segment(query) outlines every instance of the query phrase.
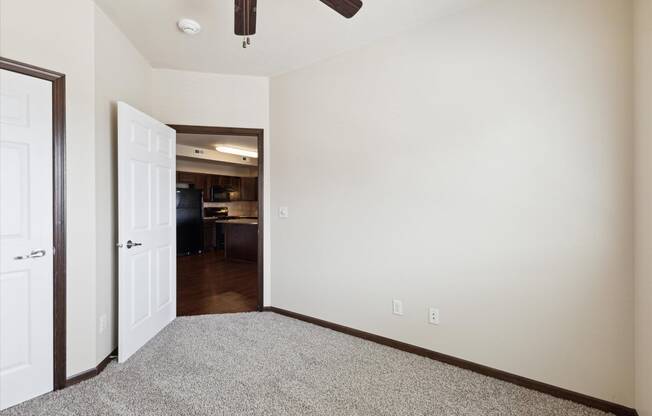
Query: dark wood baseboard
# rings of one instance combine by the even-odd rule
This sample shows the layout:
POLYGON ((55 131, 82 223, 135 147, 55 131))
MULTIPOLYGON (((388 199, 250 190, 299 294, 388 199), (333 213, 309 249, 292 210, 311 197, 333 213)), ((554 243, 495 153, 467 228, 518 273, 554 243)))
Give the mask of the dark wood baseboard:
POLYGON ((77 374, 71 377, 66 380, 66 387, 74 385, 94 377, 101 373, 112 360, 117 354, 117 348, 110 355, 105 358, 95 367, 77 374))
POLYGON ((514 384, 559 398, 567 400, 620 416, 637 416, 636 410, 622 405, 610 402, 548 384, 472 362, 381 336, 326 321, 275 307, 265 307, 264 311, 272 312, 316 325, 410 353, 425 357, 514 384))

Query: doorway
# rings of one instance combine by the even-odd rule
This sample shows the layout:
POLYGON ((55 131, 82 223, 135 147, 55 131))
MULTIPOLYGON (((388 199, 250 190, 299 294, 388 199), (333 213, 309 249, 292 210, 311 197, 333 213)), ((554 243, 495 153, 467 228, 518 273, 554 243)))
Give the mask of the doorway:
POLYGON ((65 188, 65 75, 0 57, 1 96, 0 113, 1 198, 0 245, 0 347, 3 351, 0 367, 0 410, 9 407, 52 390, 66 387, 66 299, 65 188))
POLYGON ((176 125, 170 125, 177 133, 177 316, 263 311, 263 262, 264 164, 263 129, 253 129, 176 125))

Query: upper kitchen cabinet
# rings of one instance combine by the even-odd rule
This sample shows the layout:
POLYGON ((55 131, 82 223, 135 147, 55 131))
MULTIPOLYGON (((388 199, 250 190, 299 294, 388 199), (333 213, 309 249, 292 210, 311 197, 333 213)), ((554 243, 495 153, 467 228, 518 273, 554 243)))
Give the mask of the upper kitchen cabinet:
POLYGON ((241 178, 221 175, 206 175, 206 191, 204 200, 208 202, 210 197, 209 193, 212 187, 218 186, 229 189, 233 194, 233 201, 237 201, 240 200, 239 195, 240 194, 241 178))
POLYGON ((206 191, 204 194, 204 201, 206 202, 210 202, 211 194, 211 190, 213 186, 219 185, 219 181, 218 180, 219 176, 217 175, 213 175, 207 174, 209 175, 205 175, 205 187, 206 191))
POLYGON ((225 188, 229 188, 233 189, 234 192, 239 192, 241 184, 241 178, 239 177, 225 176, 218 176, 219 185, 221 185, 225 187, 225 188))
POLYGON ((196 173, 189 172, 185 172, 177 171, 177 183, 183 183, 194 184, 196 180, 196 173))
POLYGON ((184 183, 195 189, 200 189, 203 193, 203 200, 206 202, 211 202, 211 189, 216 186, 227 188, 231 194, 231 201, 258 201, 258 179, 255 177, 238 177, 177 171, 177 183, 184 183))
POLYGON ((206 200, 207 191, 206 182, 206 177, 209 175, 198 173, 189 172, 185 172, 177 171, 177 183, 187 184, 191 187, 198 190, 202 191, 204 196, 204 200, 206 200))
POLYGON ((254 177, 243 177, 239 179, 241 179, 240 193, 240 200, 245 201, 258 201, 258 178, 254 177))

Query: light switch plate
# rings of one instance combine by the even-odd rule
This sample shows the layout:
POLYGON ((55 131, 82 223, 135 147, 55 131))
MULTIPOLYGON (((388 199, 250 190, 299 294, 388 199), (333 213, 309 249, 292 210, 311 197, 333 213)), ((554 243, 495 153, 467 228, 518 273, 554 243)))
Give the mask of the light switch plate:
POLYGON ((392 303, 393 310, 393 314, 401 316, 403 315, 403 305, 401 300, 396 300, 395 298, 392 303))

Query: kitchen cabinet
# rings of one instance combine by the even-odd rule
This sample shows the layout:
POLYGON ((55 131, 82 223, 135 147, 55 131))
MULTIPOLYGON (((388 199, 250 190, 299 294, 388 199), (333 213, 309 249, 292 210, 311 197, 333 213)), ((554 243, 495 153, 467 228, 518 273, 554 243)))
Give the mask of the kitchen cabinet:
POLYGON ((210 175, 199 173, 177 171, 177 183, 181 183, 188 184, 191 188, 197 189, 203 192, 204 197, 204 201, 206 201, 207 190, 206 185, 206 177, 210 175))
POLYGON ((212 251, 217 247, 216 225, 214 221, 205 221, 203 225, 203 232, 204 252, 208 252, 212 251))
POLYGON ((256 262, 258 254, 258 227, 257 223, 250 223, 246 224, 240 223, 230 222, 225 224, 225 258, 230 260, 250 262, 256 262))
POLYGON ((228 176, 222 175, 206 175, 206 186, 205 201, 209 203, 210 193, 210 189, 214 186, 221 186, 226 188, 233 189, 232 197, 232 201, 240 201, 240 194, 241 178, 237 177, 228 176))
POLYGON ((219 175, 221 176, 218 176, 219 185, 221 185, 225 187, 230 188, 234 190, 234 192, 239 192, 240 189, 241 179, 240 177, 224 176, 219 175))
POLYGON ((178 171, 177 174, 177 183, 195 183, 196 179, 196 173, 178 171))
POLYGON ((193 188, 202 191, 204 202, 210 202, 210 194, 212 186, 220 186, 234 190, 231 195, 232 201, 258 201, 258 178, 253 177, 239 177, 178 171, 176 176, 177 178, 177 183, 184 183, 189 185, 193 188))
POLYGON ((206 176, 208 175, 202 174, 196 174, 196 180, 194 184, 194 188, 199 190, 202 191, 204 201, 206 201, 207 195, 209 194, 208 189, 206 186, 206 176))
POLYGON ((254 177, 241 177, 240 196, 240 201, 258 201, 258 178, 254 177))
POLYGON ((206 202, 210 202, 211 194, 211 190, 212 186, 217 185, 219 184, 217 180, 218 175, 212 175, 209 174, 205 175, 205 184, 204 201, 206 202))

